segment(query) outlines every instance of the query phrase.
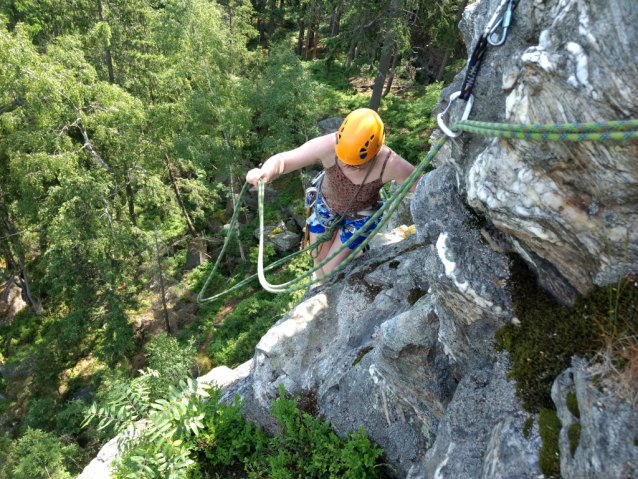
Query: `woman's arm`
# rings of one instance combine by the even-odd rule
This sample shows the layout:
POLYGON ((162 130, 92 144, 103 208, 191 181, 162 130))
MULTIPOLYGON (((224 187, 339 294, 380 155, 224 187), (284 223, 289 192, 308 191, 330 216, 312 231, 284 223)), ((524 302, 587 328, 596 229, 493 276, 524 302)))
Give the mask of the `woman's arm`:
POLYGON ((261 168, 256 168, 249 171, 246 177, 246 181, 257 187, 259 179, 263 179, 266 183, 270 182, 282 175, 286 174, 311 164, 326 157, 327 155, 334 154, 334 134, 329 134, 308 141, 296 149, 278 154, 271 157, 263 164, 261 168))
MULTIPOLYGON (((389 159, 383 176, 382 181, 387 182, 394 180, 400 185, 402 185, 415 169, 415 167, 395 152, 393 151, 389 159)), ((418 181, 411 187, 410 192, 414 192, 418 181)))

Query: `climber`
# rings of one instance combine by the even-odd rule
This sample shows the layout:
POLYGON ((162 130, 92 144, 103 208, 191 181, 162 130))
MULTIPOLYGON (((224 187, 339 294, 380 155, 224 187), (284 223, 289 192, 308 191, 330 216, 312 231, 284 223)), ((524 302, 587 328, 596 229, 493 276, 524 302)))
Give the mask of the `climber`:
MULTIPOLYGON (((337 131, 311 140, 293 150, 277 154, 269 158, 261 168, 252 169, 247 173, 246 181, 257 187, 260 179, 267 183, 279 177, 320 160, 326 173, 318 184, 318 195, 308 222, 311 244, 337 220, 345 215, 332 239, 325 243, 314 259, 315 266, 335 251, 363 226, 382 204, 379 193, 384 184, 393 180, 401 185, 413 171, 414 167, 384 144, 385 132, 382 120, 374 110, 362 108, 351 112, 345 119, 337 131)), ((344 260, 380 222, 380 217, 362 235, 315 273, 315 278, 327 274, 344 260)))

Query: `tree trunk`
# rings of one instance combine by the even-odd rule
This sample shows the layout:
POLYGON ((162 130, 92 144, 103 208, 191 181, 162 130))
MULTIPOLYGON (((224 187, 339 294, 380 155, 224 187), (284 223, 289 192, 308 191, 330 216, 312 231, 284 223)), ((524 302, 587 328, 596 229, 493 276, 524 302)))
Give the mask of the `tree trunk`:
POLYGON ((192 224, 189 216, 184 205, 181 195, 172 170, 172 166, 169 157, 165 152, 165 156, 167 161, 167 167, 172 185, 174 189, 178 202, 182 210, 188 226, 189 231, 193 238, 197 238, 198 235, 192 224))
POLYGON ((386 96, 391 90, 392 85, 395 74, 397 64, 399 56, 400 56, 399 53, 398 49, 399 45, 395 44, 394 49, 394 53, 392 63, 391 72, 389 76, 386 88, 384 92, 383 96, 386 96))
POLYGON ((270 15, 268 32, 269 36, 269 40, 271 39, 274 33, 275 27, 275 18, 276 0, 271 0, 270 7, 270 15))
POLYGON ((337 9, 337 13, 334 24, 333 23, 332 30, 332 37, 333 37, 339 34, 340 24, 340 20, 342 16, 343 12, 344 0, 341 0, 337 9))
POLYGON ((357 40, 356 35, 352 40, 349 51, 347 59, 346 68, 346 70, 350 69, 351 63, 353 59, 356 46, 357 46, 357 40))
POLYGON ((158 266, 159 275, 161 291, 162 302, 164 311, 165 319, 165 325, 167 334, 170 334, 170 325, 165 296, 165 292, 163 279, 162 268, 159 252, 158 234, 156 226, 154 225, 155 234, 156 250, 156 255, 158 266))
MULTIPOLYGON (((383 50, 379 61, 378 72, 374 85, 369 107, 371 109, 377 111, 379 107, 388 69, 389 69, 392 52, 392 46, 394 42, 394 31, 388 30, 385 36, 383 50)), ((393 0, 390 10, 390 17, 394 19, 397 15, 399 3, 400 0, 393 0)))
MULTIPOLYGON (((112 84, 115 82, 114 78, 114 74, 111 53, 110 48, 107 44, 105 47, 106 60, 109 76, 109 80, 112 84)), ((104 20, 101 0, 98 0, 98 12, 100 21, 104 23, 104 20)))
MULTIPOLYGON (((0 190, 0 203, 2 218, 6 228, 8 235, 14 235, 9 238, 9 243, 13 246, 14 252, 18 260, 17 262, 12 258, 11 263, 19 265, 19 272, 15 272, 22 277, 23 281, 19 285, 23 291, 26 301, 32 309, 34 314, 38 315, 42 313, 42 306, 32 296, 30 290, 30 285, 29 276, 26 267, 25 257, 20 248, 13 224, 10 219, 4 203, 2 192, 0 190)), ((11 253, 10 248, 9 249, 9 253, 11 253)))
POLYGON ((309 50, 312 32, 312 27, 314 12, 315 4, 315 0, 312 0, 311 3, 310 13, 309 14, 308 31, 306 39, 306 45, 305 50, 304 59, 307 59, 309 50))
POLYGON ((301 20, 300 22, 299 37, 298 35, 297 56, 301 56, 303 48, 304 37, 305 29, 305 24, 304 20, 301 20))
POLYGON ((126 191, 129 214, 131 221, 134 226, 137 226, 136 221, 136 217, 134 203, 134 199, 132 187, 130 177, 126 184, 126 191))
POLYGON ((314 61, 316 58, 317 51, 319 42, 319 30, 321 23, 321 17, 320 14, 317 18, 317 21, 315 25, 314 32, 313 52, 312 57, 314 61))
POLYGON ((378 56, 378 52, 380 43, 380 39, 381 37, 379 34, 376 39, 373 55, 369 70, 371 72, 373 69, 378 56))
MULTIPOLYGON (((435 81, 442 81, 445 71, 445 69, 449 61, 451 52, 448 48, 446 51, 440 68, 435 81)), ((462 15, 469 0, 463 0, 460 6, 459 5, 459 10, 455 18, 454 25, 458 25, 460 21, 462 15)))
MULTIPOLYGON (((230 176, 231 197, 232 197, 234 211, 238 210, 238 206, 236 203, 234 192, 233 177, 232 166, 229 166, 230 176)), ((238 223, 235 223, 238 242, 241 258, 243 263, 246 263, 246 259, 244 253, 242 245, 241 240, 240 232, 238 223)))

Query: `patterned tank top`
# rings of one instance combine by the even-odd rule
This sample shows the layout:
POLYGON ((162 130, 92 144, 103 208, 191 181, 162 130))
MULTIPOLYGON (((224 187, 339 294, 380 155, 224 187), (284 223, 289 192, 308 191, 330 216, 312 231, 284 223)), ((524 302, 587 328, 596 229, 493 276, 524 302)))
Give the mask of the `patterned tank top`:
POLYGON ((362 185, 353 183, 343 172, 338 163, 338 159, 335 155, 335 164, 327 169, 321 187, 322 193, 328 203, 329 207, 342 215, 347 207, 350 214, 365 210, 376 204, 379 199, 379 192, 383 185, 382 180, 383 175, 387 162, 392 151, 390 151, 384 161, 379 178, 369 183, 363 185, 356 198, 348 208, 349 203, 362 185))

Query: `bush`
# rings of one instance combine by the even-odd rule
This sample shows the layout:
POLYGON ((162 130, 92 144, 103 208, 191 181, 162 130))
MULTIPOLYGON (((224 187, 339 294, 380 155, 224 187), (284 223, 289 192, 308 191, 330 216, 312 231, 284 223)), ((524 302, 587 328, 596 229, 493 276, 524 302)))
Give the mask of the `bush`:
POLYGON ((280 432, 268 441, 269 454, 261 454, 255 462, 246 464, 252 478, 286 478, 291 477, 346 478, 372 478, 378 475, 375 464, 383 451, 377 446, 370 443, 362 425, 359 431, 347 435, 347 441, 340 440, 331 429, 330 424, 299 410, 296 404, 296 399, 286 399, 284 387, 280 384, 280 397, 273 401, 272 413, 278 420, 280 432))
POLYGON ((77 462, 80 458, 81 452, 76 444, 64 445, 54 434, 35 429, 28 428, 26 432, 17 442, 15 450, 16 460, 13 475, 13 479, 33 479, 37 478, 60 479, 71 479, 76 474, 81 472, 77 462))
POLYGON ((149 369, 157 371, 158 375, 154 375, 149 378, 149 384, 151 400, 157 399, 163 397, 170 392, 170 387, 175 386, 181 381, 191 376, 191 371, 196 355, 196 350, 191 342, 186 345, 182 345, 174 338, 166 334, 166 332, 162 332, 157 337, 153 338, 147 348, 148 352, 147 356, 148 360, 149 369))
POLYGON ((52 428, 55 420, 55 412, 56 408, 55 403, 52 397, 44 397, 36 400, 32 402, 26 415, 23 423, 28 427, 46 430, 52 428))

